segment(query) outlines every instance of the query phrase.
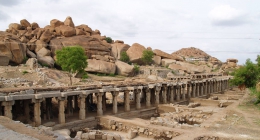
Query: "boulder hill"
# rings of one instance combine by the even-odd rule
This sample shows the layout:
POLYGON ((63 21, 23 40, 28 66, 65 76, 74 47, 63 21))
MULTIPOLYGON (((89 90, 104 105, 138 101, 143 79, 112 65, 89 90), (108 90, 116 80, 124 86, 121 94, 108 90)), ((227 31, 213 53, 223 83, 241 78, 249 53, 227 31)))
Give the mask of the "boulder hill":
POLYGON ((93 30, 87 25, 83 24, 76 26, 75 25, 71 17, 67 17, 64 22, 56 19, 51 20, 49 25, 42 28, 35 22, 31 23, 24 19, 19 22, 21 23, 11 23, 6 31, 0 31, 0 66, 6 66, 10 64, 15 64, 17 65, 23 63, 25 58, 36 58, 40 64, 48 65, 50 67, 54 67, 56 57, 55 55, 55 51, 63 48, 69 46, 79 45, 83 47, 88 58, 88 67, 84 70, 91 72, 96 72, 110 74, 120 74, 128 77, 133 71, 133 66, 120 61, 120 56, 123 51, 126 51, 132 63, 142 64, 141 58, 142 56, 142 52, 147 49, 153 51, 155 55, 153 59, 155 65, 162 65, 170 68, 174 70, 179 70, 190 73, 198 73, 205 72, 205 69, 196 67, 199 67, 183 61, 192 60, 189 58, 204 58, 211 63, 212 66, 221 63, 218 59, 214 58, 202 51, 193 47, 189 48, 184 48, 171 54, 162 51, 157 49, 153 50, 149 47, 147 48, 137 43, 132 44, 132 46, 124 43, 124 41, 116 40, 117 41, 112 40, 112 43, 107 43, 106 36, 102 36, 100 30, 93 30))

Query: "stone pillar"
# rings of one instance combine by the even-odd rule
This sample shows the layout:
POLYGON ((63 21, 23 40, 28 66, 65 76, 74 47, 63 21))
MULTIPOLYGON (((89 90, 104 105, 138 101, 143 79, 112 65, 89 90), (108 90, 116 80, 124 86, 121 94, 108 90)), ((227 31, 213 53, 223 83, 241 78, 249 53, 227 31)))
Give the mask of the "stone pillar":
POLYGON ((151 92, 149 88, 149 87, 145 89, 146 94, 145 92, 146 96, 146 106, 148 109, 151 105, 151 92))
POLYGON ((200 88, 200 96, 203 96, 204 94, 204 83, 202 81, 200 88))
POLYGON ((141 89, 140 90, 139 88, 135 94, 136 99, 135 97, 136 101, 136 108, 137 110, 141 109, 141 103, 140 102, 141 98, 140 100, 140 95, 142 91, 141 89))
POLYGON ((189 100, 191 97, 191 95, 190 90, 191 86, 189 82, 187 85, 187 96, 189 100))
POLYGON ((181 87, 180 85, 175 86, 177 87, 177 91, 176 95, 177 93, 176 100, 178 103, 180 101, 181 87))
POLYGON ((100 92, 101 93, 97 93, 95 94, 97 98, 97 116, 102 116, 103 115, 102 102, 102 97, 104 93, 100 92))
POLYGON ((102 98, 102 106, 103 112, 106 111, 106 92, 104 92, 102 98))
POLYGON ((15 102, 13 101, 4 101, 3 103, 2 101, 2 106, 4 106, 4 116, 8 117, 8 118, 12 119, 13 115, 12 114, 12 106, 13 106, 15 102))
POLYGON ((40 109, 42 100, 39 100, 35 99, 34 101, 33 99, 34 105, 34 119, 35 125, 36 127, 40 125, 41 125, 41 110, 40 109))
POLYGON ((79 111, 79 119, 84 120, 86 117, 86 95, 82 94, 78 97, 80 98, 79 111))
POLYGON ((208 85, 207 81, 205 81, 204 86, 204 95, 207 95, 208 94, 207 89, 207 85, 208 85))
POLYGON ((115 91, 111 93, 113 97, 112 102, 113 100, 113 114, 117 114, 118 110, 117 103, 117 96, 119 95, 119 91, 115 91))
POLYGON ((65 112, 64 114, 65 108, 65 98, 62 98, 62 97, 58 99, 59 111, 58 119, 60 124, 64 124, 65 122, 65 112))
POLYGON ((196 96, 196 83, 192 83, 192 97, 195 98, 196 96))
POLYGON ((185 89, 186 85, 184 84, 180 87, 182 87, 182 100, 186 100, 186 96, 185 89))
MULTIPOLYGON (((130 91, 124 91, 124 107, 126 112, 130 111, 130 91)), ((132 91, 131 93, 133 93, 132 91)))
POLYGON ((163 88, 162 96, 163 100, 163 104, 167 104, 167 87, 168 89, 167 85, 164 85, 163 88))
POLYGON ((174 86, 170 86, 170 103, 174 103, 174 86))
POLYGON ((159 105, 160 102, 159 97, 161 89, 161 87, 160 86, 156 86, 155 89, 156 98, 155 101, 155 105, 159 105))

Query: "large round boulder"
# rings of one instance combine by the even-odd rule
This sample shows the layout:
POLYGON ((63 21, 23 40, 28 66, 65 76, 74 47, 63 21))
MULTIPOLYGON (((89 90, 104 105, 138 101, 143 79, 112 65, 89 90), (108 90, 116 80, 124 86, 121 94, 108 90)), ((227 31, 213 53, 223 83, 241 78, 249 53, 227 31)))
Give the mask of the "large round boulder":
POLYGON ((21 64, 26 56, 26 45, 22 43, 18 37, 9 33, 4 32, 0 31, 0 56, 5 56, 9 58, 9 61, 17 64, 21 64))
POLYGON ((90 59, 87 60, 88 63, 88 67, 84 69, 86 70, 84 71, 90 72, 94 72, 108 74, 115 74, 116 70, 116 65, 113 63, 108 62, 100 60, 90 59))
POLYGON ((128 56, 129 56, 130 62, 140 64, 144 63, 142 61, 142 59, 141 61, 143 51, 147 49, 143 46, 137 43, 135 43, 126 51, 128 56))
POLYGON ((129 76, 132 74, 133 74, 133 70, 134 66, 132 65, 130 65, 124 62, 120 61, 117 61, 115 62, 116 66, 116 72, 118 75, 129 76))

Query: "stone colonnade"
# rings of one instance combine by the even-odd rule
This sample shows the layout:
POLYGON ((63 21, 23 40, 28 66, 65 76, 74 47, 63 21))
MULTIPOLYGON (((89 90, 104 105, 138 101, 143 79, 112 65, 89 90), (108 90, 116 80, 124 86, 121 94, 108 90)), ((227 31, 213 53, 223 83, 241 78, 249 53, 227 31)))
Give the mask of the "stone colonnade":
POLYGON ((208 96, 209 94, 216 93, 223 93, 229 87, 228 82, 229 78, 221 79, 217 79, 211 78, 209 79, 205 79, 201 81, 172 82, 163 82, 154 84, 150 84, 141 86, 123 87, 104 87, 101 89, 97 89, 77 91, 71 91, 63 92, 57 91, 41 92, 37 92, 32 89, 15 93, 10 94, 6 96, 0 96, 0 114, 12 119, 13 118, 14 111, 11 110, 16 102, 22 104, 23 108, 19 110, 19 104, 17 110, 21 111, 25 116, 29 118, 30 114, 29 104, 33 105, 33 120, 36 126, 41 125, 41 118, 49 119, 53 116, 51 112, 51 102, 52 98, 56 98, 58 102, 58 119, 60 124, 66 123, 66 119, 65 114, 73 114, 73 107, 77 106, 79 114, 79 119, 84 120, 88 116, 87 111, 89 104, 89 99, 92 99, 95 94, 97 101, 97 116, 101 116, 106 110, 106 94, 104 93, 110 92, 112 96, 112 103, 113 105, 112 110, 113 114, 118 114, 118 103, 117 99, 120 92, 124 94, 124 111, 128 112, 135 109, 148 108, 156 106, 160 104, 175 103, 187 101, 191 98, 208 96), (130 108, 130 95, 133 95, 134 97, 135 108, 130 108), (145 104, 140 104, 142 100, 145 104), (67 105, 67 108, 65 108, 65 101, 67 105), (40 110, 44 107, 44 111, 40 110))

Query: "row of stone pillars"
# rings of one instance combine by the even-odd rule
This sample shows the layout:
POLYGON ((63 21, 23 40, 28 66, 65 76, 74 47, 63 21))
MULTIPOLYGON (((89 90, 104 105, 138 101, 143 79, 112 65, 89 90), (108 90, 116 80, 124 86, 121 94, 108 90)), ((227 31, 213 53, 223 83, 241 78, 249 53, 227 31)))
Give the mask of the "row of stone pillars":
MULTIPOLYGON (((160 104, 172 103, 176 103, 189 100, 189 98, 199 97, 208 95, 212 93, 221 92, 228 88, 228 80, 214 80, 208 81, 206 80, 201 82, 191 81, 184 83, 166 84, 149 85, 145 87, 137 88, 131 88, 132 90, 113 91, 109 92, 112 94, 113 114, 117 114, 118 112, 117 98, 120 92, 124 92, 124 110, 127 112, 131 110, 130 105, 130 94, 134 95, 134 102, 137 110, 141 108, 141 102, 145 102, 145 107, 148 108, 152 106, 156 106, 160 104)), ((93 102, 93 94, 95 94, 97 103, 97 115, 100 116, 106 111, 106 92, 88 93, 86 91, 82 91, 82 93, 78 95, 63 97, 56 97, 58 104, 58 119, 60 124, 64 124, 66 122, 65 117, 65 101, 67 101, 67 110, 66 114, 69 115, 73 114, 74 108, 79 109, 79 119, 84 120, 86 117, 87 108, 89 104, 89 101, 93 102)), ((52 98, 47 98, 43 99, 30 99, 33 104, 33 121, 35 122, 35 126, 40 126, 42 117, 48 120, 53 117, 52 111, 52 98), (41 113, 44 109, 43 115, 41 113)), ((2 107, 0 107, 0 114, 12 119, 12 107, 15 102, 13 101, 4 101, 0 102, 2 107)), ((29 108, 30 100, 24 100, 24 115, 30 119, 30 110, 29 108)))

